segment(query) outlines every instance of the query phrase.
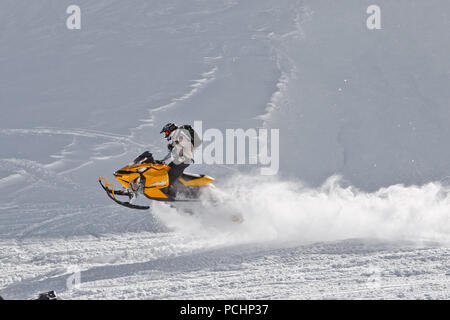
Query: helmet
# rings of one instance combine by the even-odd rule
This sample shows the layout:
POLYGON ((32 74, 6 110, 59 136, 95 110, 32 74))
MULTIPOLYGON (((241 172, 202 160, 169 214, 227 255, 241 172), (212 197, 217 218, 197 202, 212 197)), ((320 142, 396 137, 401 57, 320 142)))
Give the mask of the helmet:
POLYGON ((169 139, 170 134, 175 130, 178 129, 178 126, 173 123, 169 123, 165 125, 160 132, 165 134, 166 139, 169 139))

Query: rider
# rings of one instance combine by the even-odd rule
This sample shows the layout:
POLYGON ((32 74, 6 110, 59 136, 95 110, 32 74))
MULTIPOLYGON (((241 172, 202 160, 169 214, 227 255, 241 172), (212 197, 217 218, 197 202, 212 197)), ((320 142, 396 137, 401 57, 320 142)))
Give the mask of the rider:
POLYGON ((190 125, 184 125, 180 127, 173 123, 167 123, 162 129, 160 133, 164 133, 165 137, 169 142, 168 146, 169 152, 167 156, 161 161, 165 161, 171 157, 173 161, 169 163, 170 168, 169 173, 169 185, 168 192, 170 196, 175 196, 176 192, 174 184, 188 166, 194 162, 193 157, 193 152, 195 148, 199 146, 201 142, 198 136, 190 125))

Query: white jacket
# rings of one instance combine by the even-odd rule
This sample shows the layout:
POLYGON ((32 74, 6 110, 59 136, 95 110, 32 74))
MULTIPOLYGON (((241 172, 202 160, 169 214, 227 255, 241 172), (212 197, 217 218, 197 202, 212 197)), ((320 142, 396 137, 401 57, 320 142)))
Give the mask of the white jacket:
POLYGON ((171 153, 172 158, 174 163, 177 164, 185 163, 186 164, 193 164, 193 154, 194 148, 191 142, 191 138, 188 130, 184 129, 176 129, 170 134, 169 139, 169 144, 173 146, 171 153))

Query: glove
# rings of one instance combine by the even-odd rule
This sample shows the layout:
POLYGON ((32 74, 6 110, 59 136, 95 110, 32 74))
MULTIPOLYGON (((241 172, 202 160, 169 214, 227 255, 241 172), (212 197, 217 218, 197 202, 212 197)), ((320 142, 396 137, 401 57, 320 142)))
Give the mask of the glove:
POLYGON ((173 151, 171 150, 175 147, 171 144, 168 144, 167 146, 169 151, 173 151))

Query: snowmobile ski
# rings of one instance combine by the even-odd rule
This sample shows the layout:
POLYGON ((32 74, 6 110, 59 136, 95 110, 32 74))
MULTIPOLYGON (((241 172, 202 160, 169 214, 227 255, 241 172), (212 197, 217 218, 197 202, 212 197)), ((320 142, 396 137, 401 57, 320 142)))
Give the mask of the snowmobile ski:
POLYGON ((116 195, 129 196, 130 194, 129 192, 121 191, 123 190, 118 191, 114 191, 114 189, 111 189, 104 185, 103 184, 101 180, 103 179, 99 177, 99 182, 102 187, 106 192, 109 198, 110 198, 117 203, 123 206, 134 209, 143 210, 147 210, 151 207, 149 206, 144 206, 131 204, 130 202, 126 202, 118 200, 115 196, 116 195))

